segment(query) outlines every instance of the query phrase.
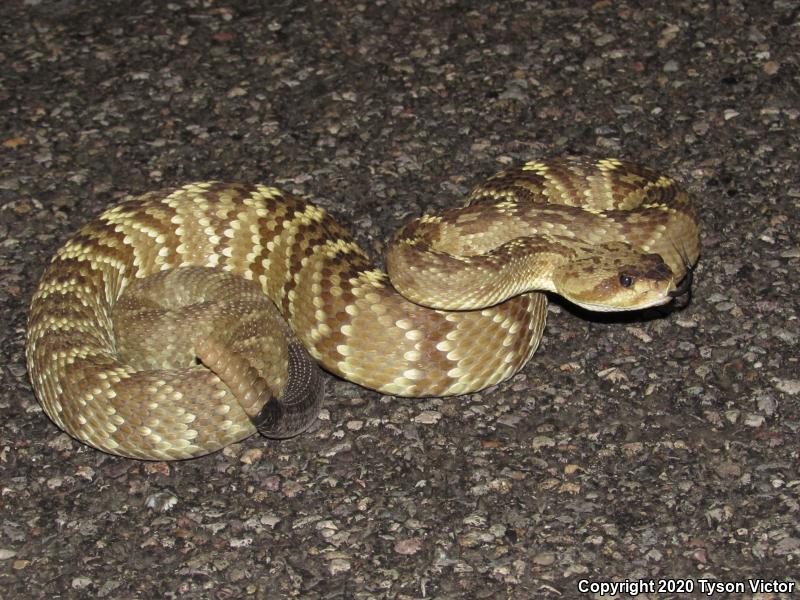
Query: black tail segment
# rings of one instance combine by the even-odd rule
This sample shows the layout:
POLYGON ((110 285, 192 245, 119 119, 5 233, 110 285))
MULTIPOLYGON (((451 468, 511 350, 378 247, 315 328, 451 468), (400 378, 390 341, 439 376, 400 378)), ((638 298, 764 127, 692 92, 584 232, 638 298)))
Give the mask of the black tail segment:
POLYGON ((288 375, 287 382, 281 396, 277 398, 271 397, 258 414, 250 418, 253 424, 263 436, 274 439, 290 438, 306 430, 317 418, 324 395, 325 381, 321 370, 298 341, 291 340, 288 345, 288 375))

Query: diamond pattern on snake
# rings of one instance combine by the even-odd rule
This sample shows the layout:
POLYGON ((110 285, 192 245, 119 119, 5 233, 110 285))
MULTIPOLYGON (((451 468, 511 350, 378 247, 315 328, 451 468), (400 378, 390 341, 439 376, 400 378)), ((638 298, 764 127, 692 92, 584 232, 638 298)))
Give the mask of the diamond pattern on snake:
POLYGON ((569 157, 529 163, 494 175, 471 191, 465 206, 414 219, 394 234, 386 254, 387 273, 377 268, 347 232, 324 209, 270 186, 201 182, 126 199, 83 227, 58 251, 43 274, 30 309, 26 354, 33 388, 47 415, 68 434, 105 452, 147 460, 183 459, 210 453, 259 431, 272 438, 298 435, 316 419, 325 389, 322 369, 370 389, 397 396, 418 397, 467 394, 496 384, 518 373, 536 351, 544 330, 547 291, 593 311, 635 310, 665 304, 688 291, 700 248, 698 223, 691 199, 673 180, 650 169, 620 160, 569 157))

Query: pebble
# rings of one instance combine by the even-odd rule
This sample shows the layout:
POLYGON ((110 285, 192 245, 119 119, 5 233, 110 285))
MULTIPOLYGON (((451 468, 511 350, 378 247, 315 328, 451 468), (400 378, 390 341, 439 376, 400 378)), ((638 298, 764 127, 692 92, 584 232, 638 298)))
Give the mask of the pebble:
POLYGON ((442 416, 441 412, 428 410, 420 413, 413 418, 413 421, 416 423, 431 425, 438 423, 442 416))
POLYGON ((329 562, 328 571, 333 576, 348 572, 352 569, 352 565, 350 561, 342 558, 335 558, 329 562))
POLYGON ((750 427, 755 427, 753 428, 761 427, 764 423, 765 420, 763 415, 755 414, 748 414, 744 420, 744 424, 750 427))
POLYGON ((556 443, 554 439, 548 436, 538 435, 533 437, 530 443, 531 448, 537 450, 548 447, 553 447, 556 443))

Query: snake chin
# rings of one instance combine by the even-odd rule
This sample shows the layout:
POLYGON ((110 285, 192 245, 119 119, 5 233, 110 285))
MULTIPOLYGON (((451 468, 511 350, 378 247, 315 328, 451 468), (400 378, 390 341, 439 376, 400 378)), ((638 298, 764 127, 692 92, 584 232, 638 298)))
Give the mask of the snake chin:
POLYGON ((595 312, 625 312, 648 309, 666 304, 674 299, 666 294, 648 293, 624 304, 606 304, 595 302, 588 302, 582 301, 572 298, 567 298, 572 303, 584 309, 595 312))

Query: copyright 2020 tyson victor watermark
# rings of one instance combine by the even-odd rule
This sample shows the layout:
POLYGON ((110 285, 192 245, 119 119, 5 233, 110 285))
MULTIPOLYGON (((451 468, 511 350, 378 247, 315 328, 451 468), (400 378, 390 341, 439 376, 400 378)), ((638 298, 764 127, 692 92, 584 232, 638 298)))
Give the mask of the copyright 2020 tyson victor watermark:
POLYGON ((578 581, 577 588, 580 593, 590 593, 605 596, 626 595, 632 598, 643 593, 657 594, 661 593, 701 595, 712 597, 717 594, 774 593, 786 594, 796 592, 796 581, 769 580, 756 578, 736 581, 724 581, 708 579, 670 579, 663 579, 644 579, 616 581, 607 581, 582 579, 578 581))

